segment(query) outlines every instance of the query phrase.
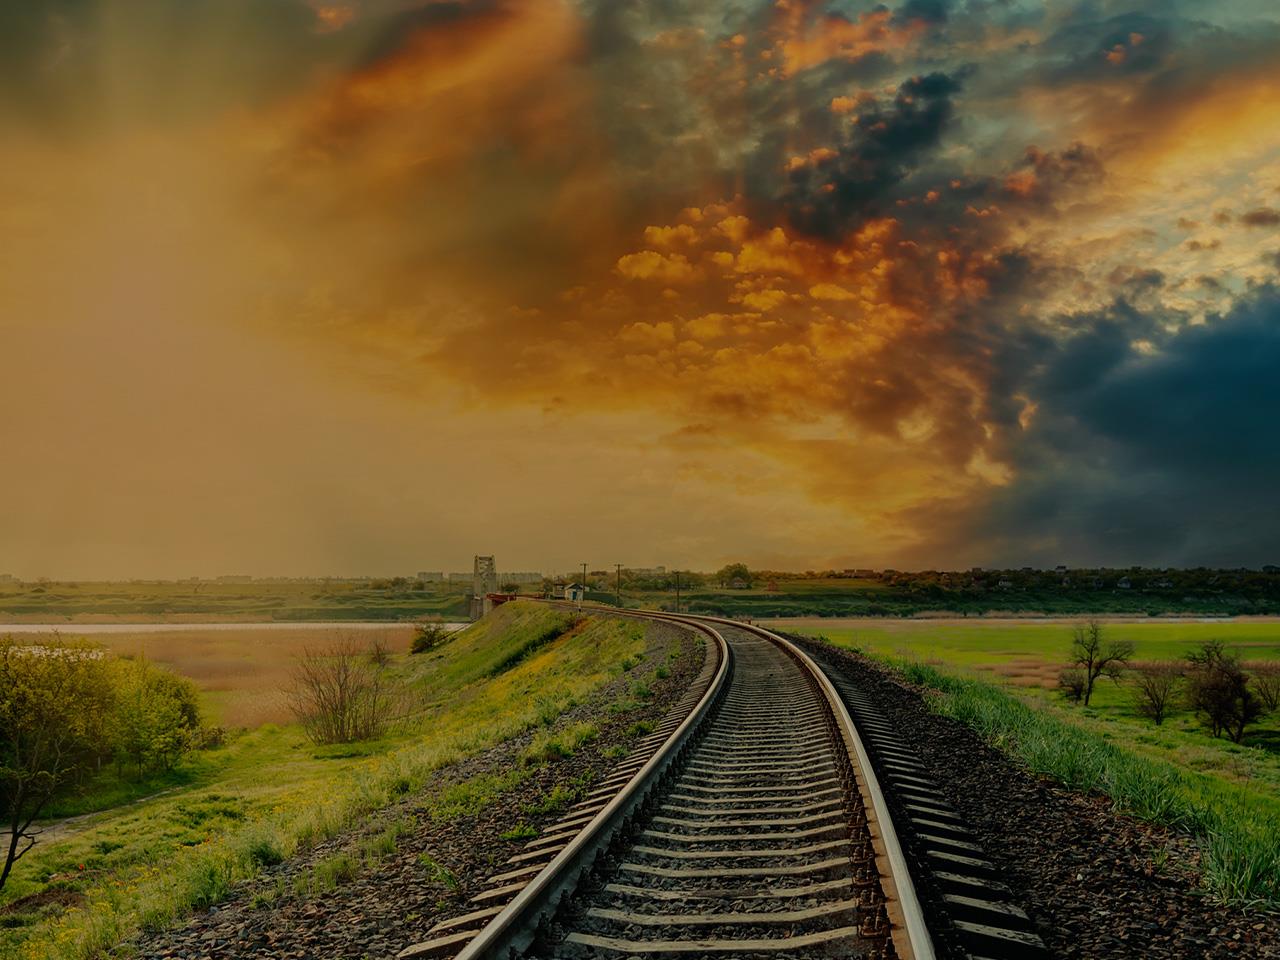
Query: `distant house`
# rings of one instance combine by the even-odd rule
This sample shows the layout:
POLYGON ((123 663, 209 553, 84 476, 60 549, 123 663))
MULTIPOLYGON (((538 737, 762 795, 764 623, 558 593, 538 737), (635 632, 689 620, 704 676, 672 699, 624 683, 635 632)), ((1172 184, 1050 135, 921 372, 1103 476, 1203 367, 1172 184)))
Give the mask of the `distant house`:
POLYGON ((565 600, 572 602, 582 602, 586 596, 586 586, 575 582, 565 585, 563 595, 565 600))
POLYGON ((1117 582, 1117 588, 1126 590, 1131 588, 1132 584, 1128 577, 1122 577, 1117 582))
POLYGON ((1055 573, 1060 576, 1063 576, 1067 574, 1068 570, 1066 566, 1061 564, 1055 567, 1055 573))
POLYGON ((1280 566, 1267 564, 1263 566, 1262 571, 1266 574, 1280 574, 1280 566))
POLYGON ((1173 582, 1167 578, 1163 578, 1155 582, 1154 587, 1161 589, 1169 589, 1174 586, 1173 582))
POLYGON ((1013 587, 1013 581, 1007 577, 1001 577, 998 581, 997 586, 1002 589, 1008 589, 1013 587))
POLYGON ((442 582, 446 579, 443 571, 421 571, 416 574, 416 578, 420 581, 429 582, 442 582))
POLYGON ((730 582, 729 587, 732 589, 741 590, 750 588, 751 584, 747 581, 740 578, 735 578, 730 582))

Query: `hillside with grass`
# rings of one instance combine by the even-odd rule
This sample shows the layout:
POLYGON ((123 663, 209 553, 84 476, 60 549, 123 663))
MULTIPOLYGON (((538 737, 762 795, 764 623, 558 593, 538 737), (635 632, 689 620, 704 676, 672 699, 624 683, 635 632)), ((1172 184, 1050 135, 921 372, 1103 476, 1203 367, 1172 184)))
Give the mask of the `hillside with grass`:
POLYGON ((461 806, 473 810, 497 790, 526 775, 545 751, 572 750, 574 733, 539 740, 536 733, 642 661, 650 642, 641 623, 594 617, 583 618, 538 604, 513 602, 424 655, 391 652, 377 669, 382 682, 397 695, 398 712, 377 739, 322 747, 311 742, 296 723, 271 724, 232 733, 222 745, 192 755, 162 779, 145 785, 155 792, 141 799, 122 796, 115 780, 92 783, 86 793, 61 802, 36 848, 20 862, 0 895, 0 955, 69 958, 95 957, 139 932, 164 928, 192 910, 221 900, 236 883, 329 837, 400 797, 430 790, 442 768, 519 734, 535 733, 529 766, 481 777, 430 802, 442 817, 461 806))

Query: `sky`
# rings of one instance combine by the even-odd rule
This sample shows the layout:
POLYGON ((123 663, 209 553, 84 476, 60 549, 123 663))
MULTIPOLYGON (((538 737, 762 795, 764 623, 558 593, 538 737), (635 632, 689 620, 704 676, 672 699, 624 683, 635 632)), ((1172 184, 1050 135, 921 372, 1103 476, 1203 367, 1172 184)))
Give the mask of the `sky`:
POLYGON ((71 578, 387 573, 469 568, 473 553, 496 554, 500 569, 570 570, 580 564, 713 568, 732 560, 781 569, 998 565, 1256 565, 1280 558, 1280 16, 1273 2, 918 0, 880 4, 803 0, 29 0, 0 9, 0 573, 71 578))

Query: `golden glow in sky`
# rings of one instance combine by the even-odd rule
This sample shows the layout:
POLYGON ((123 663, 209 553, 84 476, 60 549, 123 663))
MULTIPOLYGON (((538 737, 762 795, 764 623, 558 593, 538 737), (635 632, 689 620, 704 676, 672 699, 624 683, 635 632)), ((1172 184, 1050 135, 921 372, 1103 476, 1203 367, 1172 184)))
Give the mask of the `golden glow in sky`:
POLYGON ((701 2, 170 0, 37 1, 0 11, 0 572, 71 577, 390 572, 466 567, 473 552, 494 552, 506 568, 571 569, 581 560, 711 567, 732 559, 779 567, 1025 563, 1258 563, 1280 557, 1279 450, 1280 266, 1280 19, 1271 4, 968 2, 701 2))

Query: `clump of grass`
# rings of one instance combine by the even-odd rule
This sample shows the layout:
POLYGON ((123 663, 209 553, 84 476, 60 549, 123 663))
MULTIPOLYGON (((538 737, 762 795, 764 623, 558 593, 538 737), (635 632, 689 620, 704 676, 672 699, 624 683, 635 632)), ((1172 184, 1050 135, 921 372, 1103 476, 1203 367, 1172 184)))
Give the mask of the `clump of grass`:
POLYGON ((670 674, 669 669, 664 665, 660 665, 654 669, 653 674, 654 679, 659 680, 667 678, 670 674))
POLYGON ((636 681, 632 686, 631 691, 633 696, 640 700, 649 700, 653 695, 651 688, 643 681, 636 681))
POLYGON ((614 760, 621 759, 627 756, 630 752, 627 747, 620 744, 616 744, 604 749, 601 753, 604 758, 614 760))
POLYGON ((373 836, 365 840, 362 846, 366 861, 371 862, 389 856, 395 852, 398 846, 399 838, 410 831, 413 826, 413 821, 409 819, 404 819, 395 821, 373 836))
POLYGON ((276 865, 283 861, 284 855, 275 837, 264 835, 251 837, 246 844, 246 853, 251 863, 259 867, 266 867, 276 865))
POLYGON ((1041 710, 990 684, 951 676, 923 663, 900 664, 904 677, 937 692, 930 702, 936 711, 965 723, 996 747, 1024 762, 1031 771, 1051 777, 1076 790, 1106 794, 1120 811, 1191 834, 1203 842, 1202 878, 1208 890, 1226 902, 1280 904, 1280 803, 1239 785, 1179 768, 1167 762, 1125 750, 1105 734, 1066 721, 1041 710))
POLYGON ((540 696, 536 699, 537 709, 537 724, 544 726, 551 726, 562 714, 576 706, 573 697, 556 696, 540 696))
POLYGON ((424 809, 433 816, 440 819, 475 816, 481 812, 503 792, 517 785, 527 775, 520 771, 512 771, 505 774, 482 774, 447 788, 434 798, 424 809))
POLYGON ((529 840, 538 836, 539 832, 537 829, 526 823, 522 823, 500 835, 501 839, 511 841, 529 840))
POLYGON ((577 800, 578 794, 577 790, 558 784, 550 791, 537 800, 523 806, 523 812, 531 816, 541 816, 551 814, 558 814, 566 809, 577 800))
POLYGON ((451 891, 457 890, 460 884, 458 878, 453 872, 426 853, 421 853, 418 858, 418 863, 425 869, 428 879, 451 891))
POLYGON ((551 762, 570 757, 584 744, 596 738, 599 733, 598 727, 590 723, 579 723, 557 733, 547 733, 536 736, 521 758, 526 765, 532 765, 544 762, 551 762))
POLYGON ((312 872, 313 879, 312 892, 328 892, 353 879, 358 872, 359 864, 350 854, 343 852, 324 859, 317 863, 312 872))
POLYGON ((642 720, 634 723, 629 726, 626 731, 626 735, 631 738, 643 736, 652 733, 656 727, 656 723, 651 720, 642 720))

